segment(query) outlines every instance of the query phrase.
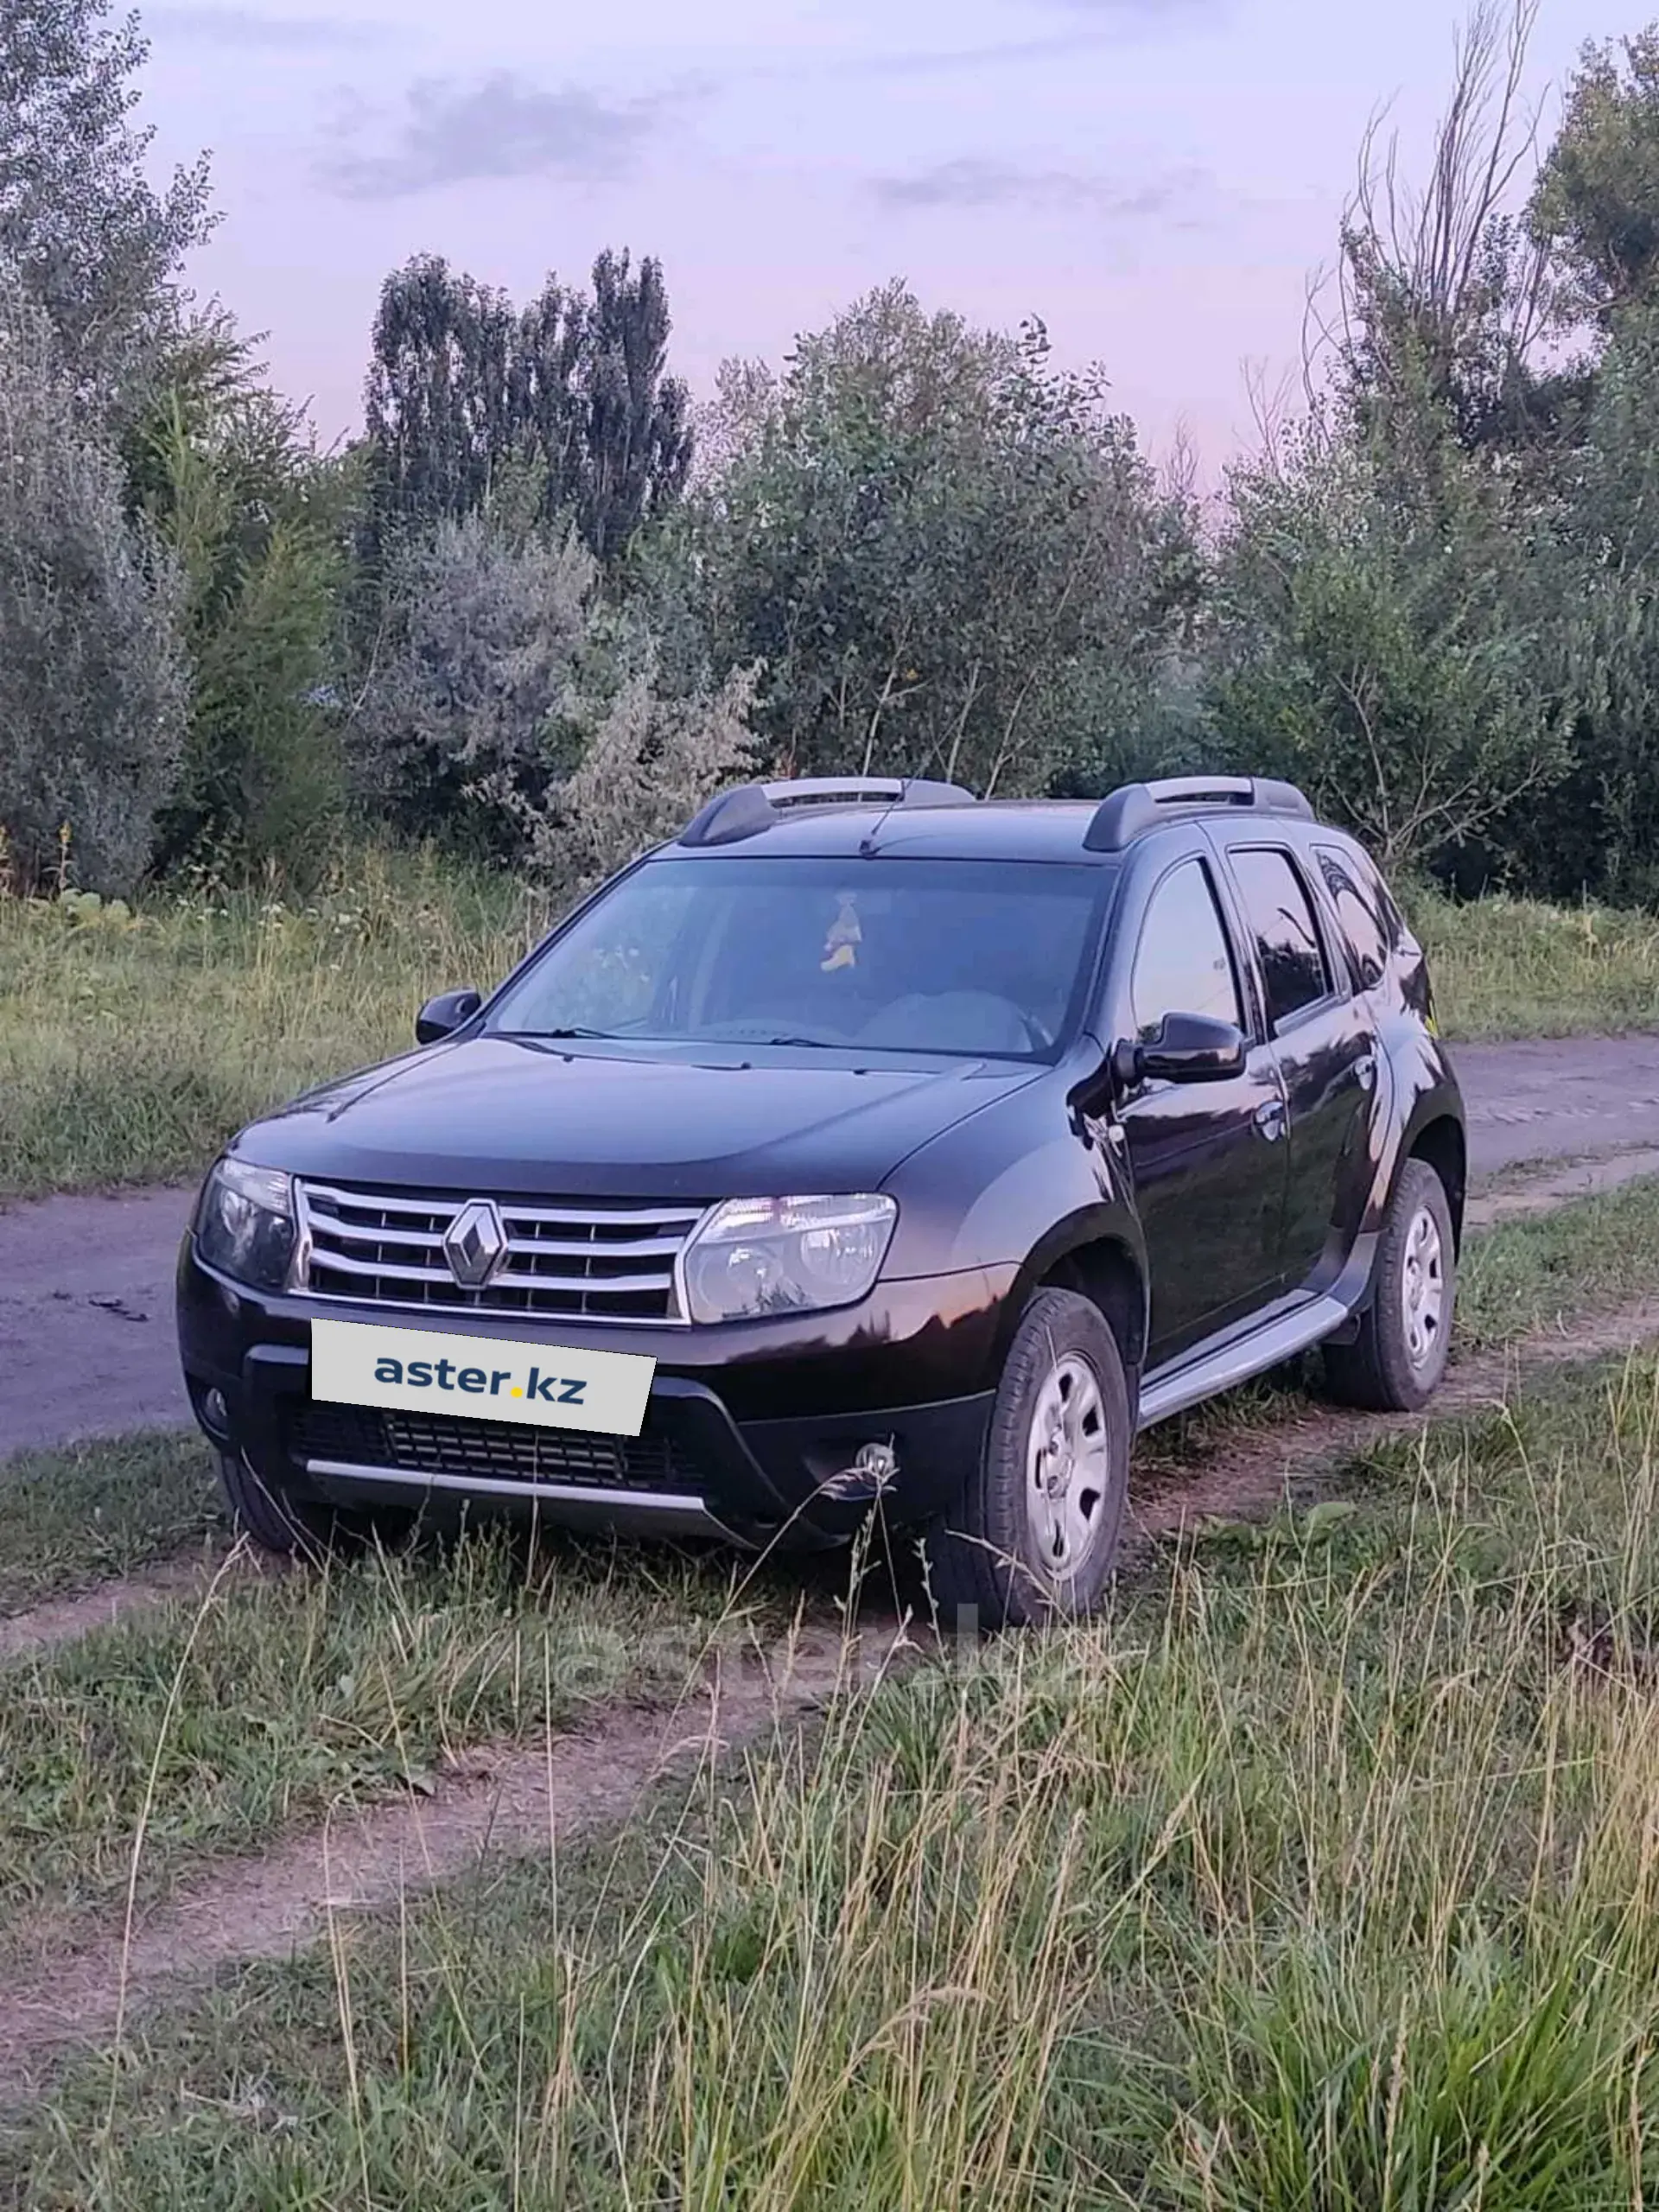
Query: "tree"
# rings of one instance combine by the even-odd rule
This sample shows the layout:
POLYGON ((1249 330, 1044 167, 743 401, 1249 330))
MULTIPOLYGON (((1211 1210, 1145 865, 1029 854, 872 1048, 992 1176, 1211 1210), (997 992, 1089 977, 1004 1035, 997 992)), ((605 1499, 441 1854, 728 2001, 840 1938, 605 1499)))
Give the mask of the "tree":
POLYGON ((1400 175, 1398 145, 1374 124, 1362 144, 1359 181, 1343 219, 1334 316, 1315 297, 1306 367, 1310 396, 1328 362, 1340 402, 1364 430, 1420 442, 1425 416, 1466 449, 1541 450, 1572 435, 1586 396, 1584 378, 1574 364, 1543 360, 1540 346, 1556 315, 1555 291, 1545 246, 1509 209, 1515 186, 1535 154, 1535 132, 1520 99, 1539 0, 1478 0, 1456 40, 1452 89, 1435 137, 1427 186, 1414 191, 1400 175))
POLYGON ((639 527, 677 500, 688 476, 691 443, 685 387, 664 372, 670 318, 660 266, 648 257, 634 275, 627 255, 602 252, 594 264, 591 299, 549 280, 538 297, 517 314, 506 295, 454 272, 437 256, 421 256, 386 279, 377 318, 365 406, 375 468, 377 536, 477 513, 503 467, 531 466, 539 473, 544 519, 574 518, 584 543, 603 561, 614 562, 639 527))
POLYGON ((1586 45, 1567 97, 1561 125, 1538 175, 1527 213, 1530 233, 1561 270, 1563 315, 1592 318, 1605 327, 1621 308, 1647 294, 1659 269, 1659 25, 1613 46, 1586 45))
POLYGON ((698 670, 688 683, 662 683, 658 643, 635 612, 605 601, 594 558, 571 537, 555 545, 508 497, 505 513, 489 511, 402 541, 391 579, 391 620, 355 720, 359 776, 375 806, 408 833, 438 837, 486 857, 527 866, 569 892, 607 873, 646 844, 675 832, 719 785, 752 772, 754 744, 747 720, 758 671, 734 671, 718 685, 698 670))
MULTIPOLYGON (((387 278, 382 290, 365 396, 366 428, 375 458, 378 501, 388 515, 413 526, 461 518, 478 512, 489 496, 494 471, 512 454, 524 424, 512 383, 518 342, 507 295, 454 271, 437 256, 424 254, 387 278)), ((542 450, 557 452, 569 372, 562 370, 538 393, 542 450)), ((535 308, 550 357, 555 352, 563 297, 551 283, 535 308)))
POLYGON ((1083 749, 1109 750, 1112 732, 1136 715, 1179 621, 1192 533, 1136 452, 1131 425, 1107 408, 1101 380, 1058 372, 1039 325, 1019 339, 971 329, 954 315, 930 315, 896 283, 857 302, 825 331, 800 339, 781 378, 735 366, 724 375, 723 458, 660 549, 652 592, 666 623, 677 601, 697 606, 706 658, 715 667, 764 665, 754 721, 769 754, 785 770, 899 769, 961 778, 988 793, 1039 790, 1083 749))
POLYGON ((80 885, 108 893, 130 892, 149 861, 154 813, 170 791, 182 738, 188 683, 176 632, 181 596, 175 567, 147 524, 127 516, 124 474, 117 454, 85 419, 44 316, 14 288, 0 291, 0 816, 12 872, 26 886, 48 875, 66 830, 80 885))
POLYGON ((205 156, 159 191, 149 182, 145 164, 154 133, 132 127, 130 118, 139 97, 132 80, 148 55, 135 13, 110 23, 110 0, 8 0, 0 12, 0 263, 17 273, 26 296, 47 315, 83 395, 95 393, 107 404, 132 394, 156 348, 176 326, 178 274, 184 257, 212 228, 205 156))
POLYGON ((1393 869, 1438 863, 1563 776, 1573 705, 1551 622, 1568 570, 1557 543, 1514 499, 1513 481, 1447 443, 1414 454, 1317 415, 1273 460, 1235 471, 1220 559, 1210 701, 1214 729, 1239 766, 1300 783, 1321 810, 1349 826, 1393 869))
POLYGON ((689 474, 692 448, 688 390, 664 372, 671 321, 660 265, 648 257, 633 277, 626 252, 618 257, 607 249, 594 264, 592 302, 586 308, 577 362, 577 411, 581 434, 577 522, 584 540, 601 562, 614 561, 642 524, 668 509, 682 496, 689 474))
POLYGON ((185 640, 193 665, 193 700, 179 785, 159 822, 158 863, 163 867, 206 854, 219 868, 248 875, 272 863, 290 880, 302 882, 322 864, 344 807, 344 774, 334 704, 342 676, 340 606, 355 471, 317 454, 301 412, 275 397, 246 344, 220 315, 197 325, 174 359, 172 378, 130 439, 133 491, 177 559, 186 584, 185 640))
POLYGON ((1586 890, 1616 899, 1659 903, 1659 297, 1649 294, 1618 312, 1597 373, 1595 396, 1577 466, 1567 518, 1573 560, 1559 602, 1558 624, 1572 657, 1579 707, 1572 726, 1573 768, 1554 804, 1528 811, 1511 830, 1532 880, 1549 894, 1573 897, 1586 890))

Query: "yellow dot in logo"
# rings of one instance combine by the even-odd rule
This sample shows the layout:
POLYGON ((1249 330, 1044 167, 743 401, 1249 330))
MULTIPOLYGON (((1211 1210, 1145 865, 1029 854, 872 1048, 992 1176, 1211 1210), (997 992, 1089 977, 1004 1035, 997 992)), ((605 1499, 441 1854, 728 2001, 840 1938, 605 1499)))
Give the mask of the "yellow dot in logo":
POLYGON ((521 1388, 515 1386, 512 1395, 515 1397, 520 1397, 524 1395, 521 1388))

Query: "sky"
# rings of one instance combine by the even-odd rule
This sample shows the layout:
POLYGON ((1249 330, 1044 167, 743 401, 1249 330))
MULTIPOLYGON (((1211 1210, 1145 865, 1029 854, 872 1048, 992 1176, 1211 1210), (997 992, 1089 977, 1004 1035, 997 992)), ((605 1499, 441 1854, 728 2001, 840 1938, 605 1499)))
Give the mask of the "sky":
MULTIPOLYGON (((350 12, 323 12, 326 0, 139 3, 152 50, 141 112, 165 162, 209 150, 222 222, 192 276, 257 333, 278 387, 309 405, 325 443, 356 427, 370 326, 385 274, 423 250, 523 297, 550 273, 578 282, 607 244, 663 261, 674 315, 671 365, 705 398, 723 358, 782 354, 864 289, 901 275, 925 302, 1004 328, 1039 314, 1063 360, 1101 364, 1154 455, 1185 434, 1208 477, 1254 438, 1251 384, 1272 390, 1297 369, 1310 275, 1331 258, 1366 124, 1385 104, 1412 175, 1447 92, 1460 5, 1450 0, 632 0, 627 8, 530 0, 350 0, 350 12)), ((1541 0, 1528 92, 1545 120, 1581 45, 1640 27, 1618 0, 1541 0)))

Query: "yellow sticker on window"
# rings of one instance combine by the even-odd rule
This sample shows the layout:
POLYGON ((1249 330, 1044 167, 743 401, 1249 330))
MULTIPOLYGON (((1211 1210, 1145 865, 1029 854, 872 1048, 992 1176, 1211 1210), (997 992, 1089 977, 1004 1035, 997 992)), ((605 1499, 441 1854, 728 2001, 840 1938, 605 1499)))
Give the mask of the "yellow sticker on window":
POLYGON ((856 966, 857 949, 861 943, 861 928, 852 894, 841 894, 839 916, 830 927, 825 941, 821 965, 822 971, 826 973, 856 966))

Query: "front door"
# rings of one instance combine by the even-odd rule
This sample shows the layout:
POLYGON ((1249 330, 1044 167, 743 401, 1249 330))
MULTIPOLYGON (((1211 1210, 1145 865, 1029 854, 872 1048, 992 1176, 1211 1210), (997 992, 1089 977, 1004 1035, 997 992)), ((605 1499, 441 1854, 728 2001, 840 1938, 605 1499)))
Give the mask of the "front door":
MULTIPOLYGON (((1244 1073, 1223 1082, 1200 1084, 1144 1082, 1124 1098, 1119 1112, 1151 1269, 1148 1370, 1161 1366, 1266 1300, 1276 1286, 1287 1171, 1285 1104, 1272 1049, 1260 1040, 1252 1046, 1244 1073)), ((1141 1039, 1150 1038, 1170 1014, 1199 1014, 1229 1021, 1252 1034, 1208 861, 1191 856, 1176 863, 1156 881, 1146 906, 1129 973, 1126 1007, 1118 1010, 1141 1039)))
POLYGON ((1366 997, 1356 995, 1346 959, 1320 928, 1306 880, 1289 852, 1279 847, 1230 848, 1228 858, 1261 975, 1266 1017, 1284 1084, 1288 1116, 1288 1173, 1282 1236, 1282 1262, 1287 1287, 1323 1290, 1335 1278, 1347 1255, 1370 1179, 1370 1127, 1380 1071, 1376 1024, 1366 997))

